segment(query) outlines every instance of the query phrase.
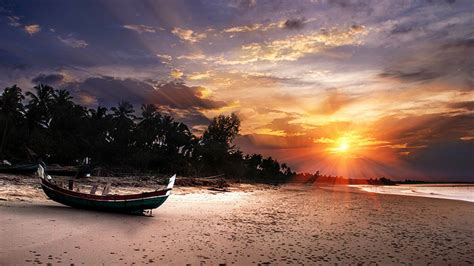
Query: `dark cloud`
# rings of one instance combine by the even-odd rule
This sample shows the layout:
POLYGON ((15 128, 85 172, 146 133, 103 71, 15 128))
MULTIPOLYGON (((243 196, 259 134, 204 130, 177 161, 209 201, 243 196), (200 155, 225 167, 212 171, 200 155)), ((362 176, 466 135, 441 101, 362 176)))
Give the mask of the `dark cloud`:
POLYGON ((466 49, 470 49, 474 48, 474 38, 470 38, 472 39, 466 39, 456 40, 446 44, 442 45, 442 48, 449 49, 459 49, 457 48, 466 49))
POLYGON ((158 106, 158 110, 160 113, 172 116, 175 120, 183 123, 187 125, 194 133, 200 134, 204 133, 200 130, 208 125, 211 121, 199 111, 195 109, 191 109, 187 110, 183 109, 175 109, 164 106, 158 106))
POLYGON ((209 124, 209 119, 201 112, 205 110, 223 107, 227 103, 220 101, 215 101, 211 99, 201 98, 203 87, 190 87, 181 82, 170 82, 158 84, 153 81, 143 81, 129 78, 125 79, 121 79, 112 77, 103 76, 88 78, 80 82, 69 83, 62 86, 70 91, 78 103, 91 107, 99 105, 109 107, 116 106, 119 101, 127 101, 133 104, 137 110, 143 104, 155 104, 161 113, 171 115, 177 121, 182 122, 189 126, 195 133, 199 133, 199 128, 209 124))
POLYGON ((201 98, 204 88, 200 87, 187 87, 184 83, 176 82, 169 82, 158 85, 156 91, 155 89, 151 95, 151 100, 156 104, 169 106, 173 108, 180 109, 196 108, 201 109, 215 109, 223 107, 226 105, 225 102, 212 100, 211 99, 201 98))
POLYGON ((351 30, 355 32, 360 32, 364 30, 366 28, 362 25, 356 24, 354 24, 351 26, 351 30))
POLYGON ((413 31, 413 27, 408 25, 396 25, 391 31, 390 33, 393 34, 403 34, 408 33, 412 31, 413 31))
POLYGON ((305 22, 305 18, 289 18, 291 19, 287 19, 284 24, 285 28, 290 29, 299 29, 303 28, 305 22))
POLYGON ((434 79, 440 76, 440 74, 426 70, 407 71, 393 70, 391 71, 386 71, 379 74, 380 77, 385 78, 389 78, 410 82, 425 81, 434 79))
POLYGON ((448 140, 432 143, 424 149, 419 149, 416 151, 409 154, 405 159, 405 161, 410 167, 415 169, 432 180, 447 181, 463 181, 474 182, 474 140, 462 141, 464 140, 448 140))
POLYGON ((238 136, 235 141, 235 144, 245 152, 248 153, 259 153, 263 150, 281 150, 303 148, 314 147, 315 144, 311 138, 303 135, 299 136, 280 136, 260 134, 249 134, 247 135, 238 136))
POLYGON ((463 102, 459 102, 453 103, 448 104, 448 107, 455 109, 461 109, 469 111, 474 111, 474 101, 467 101, 463 102))
POLYGON ((52 74, 40 74, 32 79, 32 82, 36 84, 44 84, 53 85, 61 83, 64 79, 64 74, 54 73, 52 74))
POLYGON ((432 114, 428 115, 412 116, 401 118, 394 116, 386 117, 377 122, 375 129, 378 133, 377 139, 387 139, 394 143, 405 143, 409 146, 428 146, 432 143, 439 142, 445 140, 450 141, 457 140, 465 136, 474 134, 474 114, 465 114, 453 115, 449 113, 442 114, 432 114))
POLYGON ((214 109, 226 106, 225 102, 205 98, 201 98, 204 88, 200 87, 190 87, 181 82, 171 82, 156 84, 135 79, 128 78, 124 79, 104 76, 89 78, 81 82, 68 83, 64 86, 73 92, 78 96, 79 100, 83 99, 85 104, 89 103, 98 104, 104 106, 112 106, 123 100, 128 101, 135 105, 140 105, 144 103, 151 103, 160 106, 166 106, 175 109, 214 109))
POLYGON ((405 82, 411 82, 428 81, 437 79, 441 79, 455 85, 460 89, 471 89, 474 78, 474 57, 468 55, 474 54, 474 39, 462 39, 452 40, 443 44, 435 43, 431 45, 425 46, 424 50, 402 57, 392 61, 390 66, 387 67, 385 71, 379 74, 379 77, 396 79, 405 82))

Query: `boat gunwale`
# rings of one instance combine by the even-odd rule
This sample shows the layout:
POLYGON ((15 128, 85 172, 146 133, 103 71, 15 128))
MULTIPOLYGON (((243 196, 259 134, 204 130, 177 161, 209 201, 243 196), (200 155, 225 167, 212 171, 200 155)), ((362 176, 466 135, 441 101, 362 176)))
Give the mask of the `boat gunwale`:
POLYGON ((98 195, 88 194, 65 189, 58 186, 50 182, 45 179, 41 178, 42 183, 40 184, 44 187, 57 193, 60 193, 67 196, 93 201, 112 202, 120 202, 142 200, 168 196, 166 193, 172 189, 168 188, 161 190, 149 192, 144 192, 136 194, 124 195, 104 195, 106 196, 98 195))

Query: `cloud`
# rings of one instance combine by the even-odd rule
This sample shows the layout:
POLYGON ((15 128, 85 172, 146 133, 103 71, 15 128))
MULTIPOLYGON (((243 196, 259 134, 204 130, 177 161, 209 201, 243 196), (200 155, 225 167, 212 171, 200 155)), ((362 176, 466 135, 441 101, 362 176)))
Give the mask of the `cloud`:
POLYGON ((184 123, 189 126, 195 133, 201 133, 202 128, 209 124, 209 119, 202 113, 210 110, 217 109, 226 106, 226 102, 213 100, 206 92, 208 89, 201 87, 191 87, 186 85, 182 82, 171 82, 157 83, 154 81, 144 81, 128 78, 122 79, 111 77, 101 76, 103 77, 91 77, 79 82, 72 82, 64 84, 60 87, 66 89, 71 92, 76 102, 90 107, 103 106, 109 108, 124 100, 133 104, 137 111, 142 104, 154 104, 161 113, 173 116, 176 120, 184 123))
POLYGON ((19 23, 20 17, 16 16, 8 16, 9 24, 11 26, 16 27, 20 27, 21 25, 20 21, 19 23))
POLYGON ((472 163, 474 156, 474 139, 464 141, 462 140, 450 140, 433 143, 427 147, 419 150, 408 155, 404 160, 408 165, 410 167, 415 169, 432 180, 437 180, 444 181, 448 180, 453 181, 465 181, 472 182, 474 181, 472 163))
POLYGON ((431 80, 434 79, 440 76, 440 74, 426 70, 407 71, 400 71, 395 70, 391 71, 386 71, 379 74, 380 77, 385 78, 398 79, 396 80, 412 82, 431 80))
POLYGON ((203 115, 199 110, 193 109, 175 109, 165 106, 158 106, 158 110, 160 113, 172 116, 175 120, 183 123, 187 125, 191 130, 194 134, 201 135, 204 131, 204 130, 210 122, 210 119, 203 115))
POLYGON ((40 74, 32 79, 31 81, 36 84, 44 84, 53 85, 61 83, 63 80, 64 82, 65 76, 62 74, 58 73, 54 73, 52 74, 40 74))
POLYGON ((259 61, 294 61, 307 55, 324 51, 326 49, 340 46, 360 44, 359 37, 367 33, 364 26, 353 26, 345 29, 340 29, 334 28, 329 30, 325 29, 316 32, 291 36, 281 39, 260 43, 253 43, 242 46, 240 51, 232 58, 216 58, 215 62, 219 64, 228 65, 246 64, 259 61))
POLYGON ((394 79, 404 82, 415 82, 440 80, 445 82, 449 81, 452 85, 456 84, 460 88, 465 87, 471 90, 474 79, 473 74, 474 57, 465 55, 474 53, 474 39, 459 39, 455 40, 451 40, 442 44, 437 43, 424 46, 424 49, 415 53, 409 53, 405 56, 393 61, 385 70, 379 74, 379 77, 394 79))
POLYGON ((200 53, 193 53, 195 54, 183 55, 176 57, 181 60, 183 59, 188 60, 202 60, 206 58, 206 56, 204 54, 200 53))
POLYGON ((290 19, 292 18, 285 20, 284 24, 283 24, 285 28, 290 29, 299 29, 303 28, 305 22, 305 18, 296 18, 290 19))
POLYGON ((468 111, 474 111, 474 101, 465 101, 461 102, 457 102, 448 104, 448 107, 451 108, 456 109, 460 109, 468 111))
POLYGON ((222 101, 217 101, 207 98, 203 98, 203 93, 206 89, 202 87, 187 87, 184 83, 178 82, 170 82, 157 85, 152 95, 152 102, 161 105, 165 105, 177 109, 187 109, 191 108, 204 109, 217 109, 226 106, 226 103, 222 101))
POLYGON ((184 74, 180 69, 173 69, 172 71, 171 69, 170 75, 172 78, 177 79, 181 78, 184 74))
POLYGON ((257 23, 248 25, 232 27, 230 28, 222 30, 227 33, 248 32, 260 30, 264 31, 268 29, 268 27, 266 27, 264 28, 263 24, 257 23))
POLYGON ((286 116, 281 118, 277 118, 273 119, 270 123, 259 128, 269 130, 270 135, 291 136, 305 135, 306 130, 301 124, 292 122, 298 117, 293 115, 292 115, 288 115, 286 116))
POLYGON ((232 4, 232 6, 234 6, 241 9, 249 9, 255 7, 257 3, 257 0, 234 0, 232 4))
POLYGON ((455 40, 443 45, 442 44, 442 48, 447 49, 473 49, 474 47, 474 38, 469 38, 471 39, 465 39, 455 40))
POLYGON ((211 74, 209 71, 205 71, 207 72, 194 72, 188 76, 188 79, 191 80, 199 80, 206 79, 210 78, 211 74))
POLYGON ((195 43, 198 42, 207 37, 208 36, 204 33, 197 33, 192 30, 188 29, 184 29, 177 27, 171 31, 174 35, 178 36, 181 40, 186 41, 191 43, 195 43))
POLYGON ((413 27, 409 25, 398 24, 393 27, 393 29, 389 32, 392 34, 405 34, 410 32, 413 31, 413 27))
POLYGON ((328 91, 328 95, 326 97, 318 106, 316 110, 316 112, 321 114, 330 115, 335 113, 344 107, 353 102, 354 102, 355 99, 344 93, 339 92, 338 90, 332 89, 328 91))
POLYGON ((161 59, 161 62, 165 64, 169 64, 172 60, 172 56, 164 54, 156 54, 157 57, 161 59))
MULTIPOLYGON (((140 34, 145 33, 155 33, 156 31, 157 30, 153 27, 141 24, 129 24, 127 25, 123 25, 123 28, 134 31, 140 34)), ((161 31, 161 28, 160 29, 161 31)))
POLYGON ((72 36, 68 36, 64 38, 63 38, 60 36, 57 37, 60 42, 70 47, 75 48, 85 48, 89 45, 86 41, 78 39, 72 36))
POLYGON ((222 32, 227 33, 233 33, 254 32, 258 31, 260 32, 264 32, 275 29, 280 29, 284 28, 289 29, 299 29, 303 28, 303 27, 306 22, 306 18, 290 18, 282 21, 267 23, 269 24, 255 23, 251 24, 232 27, 222 30, 222 32))
POLYGON ((65 83, 62 87, 68 89, 77 99, 87 99, 87 102, 109 107, 115 105, 120 101, 125 100, 130 102, 136 106, 139 106, 144 103, 149 103, 164 107, 175 109, 192 110, 192 109, 201 110, 215 109, 223 107, 227 104, 222 101, 217 101, 205 96, 206 89, 202 87, 190 87, 181 82, 169 82, 161 83, 149 82, 128 78, 122 79, 111 77, 101 76, 103 77, 94 77, 88 78, 80 82, 65 83))
POLYGON ((24 26, 24 30, 31 36, 41 31, 41 29, 40 25, 36 24, 32 24, 30 25, 26 25, 24 26))
POLYGON ((168 61, 171 61, 172 60, 172 56, 164 54, 157 54, 155 55, 161 59, 168 61))

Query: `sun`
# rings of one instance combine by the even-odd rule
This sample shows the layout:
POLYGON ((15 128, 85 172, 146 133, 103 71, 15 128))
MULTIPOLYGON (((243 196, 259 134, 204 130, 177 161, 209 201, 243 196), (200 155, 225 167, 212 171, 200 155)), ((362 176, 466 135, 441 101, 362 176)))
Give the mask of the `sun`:
POLYGON ((344 153, 348 152, 350 148, 349 141, 345 138, 341 138, 336 142, 336 146, 331 150, 336 153, 344 153))
POLYGON ((328 147, 326 150, 334 154, 338 154, 342 155, 351 153, 353 141, 355 141, 349 135, 345 135, 343 136, 338 138, 333 141, 331 147, 328 147))
POLYGON ((349 147, 349 144, 346 142, 341 142, 339 146, 337 148, 340 152, 344 152, 348 151, 349 147))

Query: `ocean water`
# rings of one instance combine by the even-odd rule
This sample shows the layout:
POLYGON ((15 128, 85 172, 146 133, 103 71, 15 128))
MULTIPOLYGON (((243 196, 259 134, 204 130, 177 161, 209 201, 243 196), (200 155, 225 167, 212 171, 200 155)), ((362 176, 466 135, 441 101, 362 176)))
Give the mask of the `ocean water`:
POLYGON ((470 202, 474 202, 474 185, 468 184, 415 184, 411 185, 383 186, 361 185, 351 185, 351 187, 356 187, 365 191, 370 192, 384 194, 390 194, 410 196, 426 197, 456 200, 466 201, 470 202))

